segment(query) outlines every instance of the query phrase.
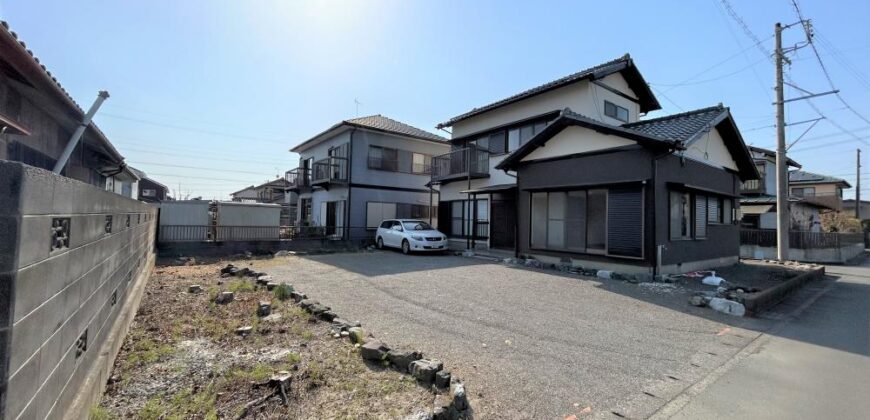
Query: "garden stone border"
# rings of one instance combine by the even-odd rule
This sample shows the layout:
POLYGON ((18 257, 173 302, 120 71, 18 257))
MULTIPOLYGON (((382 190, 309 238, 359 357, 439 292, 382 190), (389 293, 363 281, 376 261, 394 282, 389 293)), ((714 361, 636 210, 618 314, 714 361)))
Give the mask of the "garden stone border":
MULTIPOLYGON (((365 333, 359 321, 351 322, 341 317, 325 305, 294 289, 288 296, 295 304, 311 315, 314 320, 330 323, 330 331, 336 339, 348 339, 357 349, 361 357, 367 361, 380 364, 385 367, 392 366, 396 371, 413 377, 434 394, 433 405, 429 411, 422 411, 409 415, 408 419, 455 420, 472 418, 466 389, 462 381, 445 369, 442 362, 434 359, 424 359, 422 352, 395 349, 365 333)), ((229 273, 234 268, 231 264, 220 271, 232 275, 240 275, 235 272, 229 273)), ((253 275, 245 273, 240 276, 258 277, 268 275, 264 273, 253 273, 253 275)), ((292 284, 282 281, 292 288, 292 284)), ((240 335, 245 333, 237 331, 240 335)))

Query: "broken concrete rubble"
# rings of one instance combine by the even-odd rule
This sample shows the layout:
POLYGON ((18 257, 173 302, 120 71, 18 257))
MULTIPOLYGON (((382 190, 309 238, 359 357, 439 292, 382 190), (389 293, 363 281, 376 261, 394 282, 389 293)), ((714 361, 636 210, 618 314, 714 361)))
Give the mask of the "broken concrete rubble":
POLYGON ((365 342, 365 331, 360 327, 352 327, 347 330, 348 331, 351 342, 361 344, 365 342))
POLYGON ((270 301, 260 301, 258 305, 257 314, 258 317, 265 317, 271 314, 272 306, 270 301))
POLYGON ((372 340, 367 342, 360 347, 360 353, 363 359, 373 361, 382 361, 386 359, 387 355, 390 350, 386 345, 379 341, 372 340))
POLYGON ((398 371, 409 373, 409 366, 411 362, 422 359, 422 353, 415 351, 391 350, 388 354, 388 358, 398 371))
POLYGON ((419 381, 425 384, 431 384, 434 382, 435 374, 443 368, 443 363, 436 360, 428 360, 422 359, 411 362, 409 366, 409 373, 419 381))
POLYGON ((218 294, 215 300, 215 303, 220 304, 227 304, 233 301, 234 299, 234 292, 224 291, 218 294))
POLYGON ((189 294, 190 293, 197 294, 202 292, 202 287, 199 285, 190 285, 188 289, 189 294))

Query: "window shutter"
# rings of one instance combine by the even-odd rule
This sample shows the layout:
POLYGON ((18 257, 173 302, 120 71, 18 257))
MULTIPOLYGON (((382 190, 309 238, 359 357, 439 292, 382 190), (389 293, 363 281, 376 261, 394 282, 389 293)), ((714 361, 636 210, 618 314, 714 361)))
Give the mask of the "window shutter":
POLYGON ((706 196, 700 195, 695 195, 695 238, 706 238, 707 216, 707 201, 706 196))
POLYGON ((609 189, 608 195, 607 224, 608 228, 607 237, 607 253, 613 255, 635 257, 643 257, 643 189, 640 187, 630 188, 609 189))

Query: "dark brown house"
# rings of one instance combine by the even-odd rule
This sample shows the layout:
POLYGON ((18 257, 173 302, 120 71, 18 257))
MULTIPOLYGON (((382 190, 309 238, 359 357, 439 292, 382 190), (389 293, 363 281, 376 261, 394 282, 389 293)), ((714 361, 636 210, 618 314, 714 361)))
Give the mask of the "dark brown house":
POLYGON ((758 176, 751 157, 728 109, 720 105, 679 114, 616 126, 583 116, 566 109, 550 124, 502 161, 496 168, 517 173, 517 254, 534 257, 547 262, 570 261, 574 264, 593 268, 652 273, 675 273, 736 263, 739 255, 739 235, 736 215, 741 182, 758 176))

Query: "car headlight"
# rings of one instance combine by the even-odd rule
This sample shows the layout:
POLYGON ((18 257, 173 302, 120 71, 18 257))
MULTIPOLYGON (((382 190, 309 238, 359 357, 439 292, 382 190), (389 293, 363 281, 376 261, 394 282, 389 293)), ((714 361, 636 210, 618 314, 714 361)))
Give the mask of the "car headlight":
POLYGON ((412 239, 418 241, 422 241, 425 239, 421 236, 411 236, 412 239))

